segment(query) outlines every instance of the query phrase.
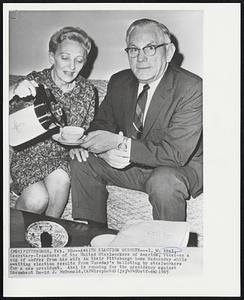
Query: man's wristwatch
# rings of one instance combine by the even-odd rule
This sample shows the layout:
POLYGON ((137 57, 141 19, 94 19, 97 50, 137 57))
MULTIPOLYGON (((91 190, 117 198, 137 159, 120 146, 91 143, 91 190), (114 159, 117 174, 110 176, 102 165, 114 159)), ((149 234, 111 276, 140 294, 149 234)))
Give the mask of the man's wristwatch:
POLYGON ((123 137, 123 138, 122 142, 118 144, 118 150, 125 151, 129 150, 128 149, 128 138, 127 137, 123 137))

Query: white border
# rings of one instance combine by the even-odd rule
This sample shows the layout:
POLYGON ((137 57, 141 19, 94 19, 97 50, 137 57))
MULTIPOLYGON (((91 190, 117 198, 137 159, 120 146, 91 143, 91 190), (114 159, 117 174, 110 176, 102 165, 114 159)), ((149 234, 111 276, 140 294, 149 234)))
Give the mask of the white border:
MULTIPOLYGON (((89 4, 25 4, 3 4, 3 14, 4 28, 3 32, 4 44, 4 76, 3 85, 4 89, 3 118, 4 124, 7 124, 7 96, 8 78, 5 73, 8 68, 8 10, 15 10, 134 10, 153 10, 157 9, 168 10, 204 10, 204 16, 204 174, 204 271, 202 276, 194 278, 183 277, 177 278, 166 277, 137 279, 127 276, 123 278, 107 278, 103 275, 100 279, 88 278, 82 278, 26 279, 7 279, 7 245, 9 228, 8 223, 8 175, 6 175, 8 168, 8 152, 4 146, 4 174, 3 178, 4 194, 4 296, 11 296, 106 296, 236 296, 240 295, 240 176, 240 30, 240 4, 187 4, 154 4, 150 3, 120 4, 97 3, 89 4)), ((3 144, 8 145, 7 129, 4 125, 3 144)))

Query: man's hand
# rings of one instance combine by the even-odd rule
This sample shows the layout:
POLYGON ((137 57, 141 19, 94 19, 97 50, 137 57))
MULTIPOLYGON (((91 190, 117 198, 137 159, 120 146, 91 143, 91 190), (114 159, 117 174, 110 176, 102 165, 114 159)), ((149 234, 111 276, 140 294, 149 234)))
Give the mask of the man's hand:
POLYGON ((106 161, 109 165, 113 167, 113 168, 122 169, 129 165, 130 163, 130 158, 128 153, 120 150, 112 149, 104 153, 99 154, 98 156, 106 161))
POLYGON ((72 160, 73 158, 74 160, 75 156, 76 156, 76 157, 79 162, 86 161, 89 156, 89 155, 88 151, 82 148, 74 148, 69 151, 69 154, 72 160))
POLYGON ((116 149, 118 145, 122 139, 122 135, 112 133, 108 131, 98 130, 88 133, 88 135, 82 141, 80 144, 83 148, 85 148, 90 152, 96 153, 100 153, 105 152, 112 149, 116 149))

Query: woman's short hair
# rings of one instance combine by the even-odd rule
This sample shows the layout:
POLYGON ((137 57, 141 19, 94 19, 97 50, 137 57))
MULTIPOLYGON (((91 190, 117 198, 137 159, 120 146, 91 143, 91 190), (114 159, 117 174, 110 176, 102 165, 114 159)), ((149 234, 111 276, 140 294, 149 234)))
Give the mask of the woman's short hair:
POLYGON ((166 43, 167 42, 171 42, 171 35, 167 27, 163 24, 151 19, 141 19, 134 21, 129 27, 126 33, 126 42, 128 45, 129 36, 132 31, 135 27, 142 27, 146 25, 155 25, 162 31, 162 35, 164 38, 166 43))
POLYGON ((49 52, 55 53, 57 49, 59 44, 62 43, 63 40, 67 39, 79 42, 86 51, 87 56, 91 48, 91 40, 84 30, 78 27, 76 27, 68 26, 61 29, 52 35, 49 42, 49 52))

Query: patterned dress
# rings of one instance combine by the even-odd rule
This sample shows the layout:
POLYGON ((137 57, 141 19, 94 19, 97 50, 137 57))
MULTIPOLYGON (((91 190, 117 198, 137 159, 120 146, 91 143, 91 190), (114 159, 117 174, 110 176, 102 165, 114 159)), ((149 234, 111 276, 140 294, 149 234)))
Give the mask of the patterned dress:
MULTIPOLYGON (((17 193, 21 193, 26 187, 43 179, 56 169, 60 168, 67 172, 70 176, 70 169, 69 165, 70 161, 69 152, 69 147, 60 144, 52 139, 50 135, 43 134, 45 135, 40 136, 35 144, 31 144, 23 149, 20 147, 15 148, 11 157, 10 172, 13 182, 14 191, 17 193)), ((38 83, 42 84, 51 91, 57 102, 51 105, 52 111, 56 118, 62 123, 62 117, 59 111, 63 111, 66 121, 66 125, 71 125, 83 127, 86 131, 94 116, 96 95, 93 87, 91 83, 79 75, 75 81, 75 87, 70 91, 65 93, 53 82, 51 75, 51 69, 44 69, 43 71, 37 72, 33 72, 26 76, 28 80, 34 80, 38 83)), ((25 100, 15 97, 10 102, 10 113, 33 104, 34 100, 26 101, 25 100)))

